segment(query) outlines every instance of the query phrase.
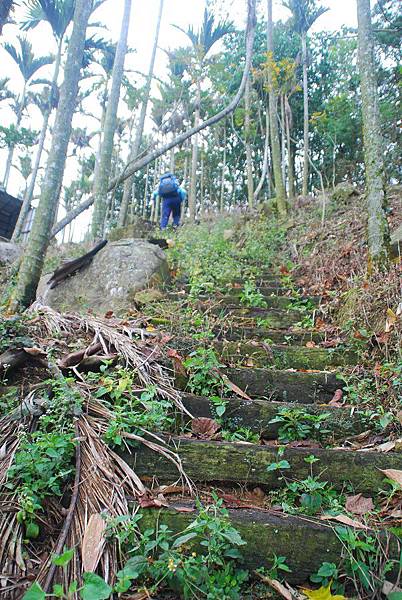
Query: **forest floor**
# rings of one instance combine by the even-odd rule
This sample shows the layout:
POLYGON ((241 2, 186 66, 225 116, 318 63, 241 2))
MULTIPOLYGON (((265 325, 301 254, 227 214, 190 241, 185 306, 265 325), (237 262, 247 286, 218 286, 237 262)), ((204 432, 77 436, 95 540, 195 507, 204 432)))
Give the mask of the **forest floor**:
MULTIPOLYGON (((33 599, 56 584, 58 597, 74 597, 76 580, 84 599, 108 598, 113 592, 128 598, 206 598, 210 600, 283 597, 324 599, 348 597, 400 599, 402 516, 402 390, 400 262, 395 262, 388 275, 366 279, 366 256, 361 198, 332 198, 322 227, 320 208, 309 202, 297 207, 286 228, 264 212, 216 219, 185 227, 173 236, 174 246, 168 251, 173 281, 166 289, 139 292, 134 306, 123 318, 62 315, 37 304, 22 318, 1 320, 2 335, 0 350, 18 361, 12 369, 4 369, 0 427, 2 506, 1 580, 4 598, 19 598, 35 578, 33 599)), ((395 209, 389 217, 397 226, 399 217, 395 209)))

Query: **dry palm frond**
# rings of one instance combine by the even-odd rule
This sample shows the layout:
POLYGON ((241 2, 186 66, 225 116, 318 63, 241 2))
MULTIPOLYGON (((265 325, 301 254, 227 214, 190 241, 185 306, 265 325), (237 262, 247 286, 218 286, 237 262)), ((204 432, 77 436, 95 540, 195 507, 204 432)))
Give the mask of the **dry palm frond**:
POLYGON ((32 314, 38 312, 41 317, 39 326, 46 334, 51 335, 55 332, 63 332, 73 334, 79 331, 88 332, 94 335, 93 344, 100 342, 106 355, 112 346, 124 362, 126 367, 130 367, 136 372, 141 383, 145 386, 154 385, 161 397, 171 400, 182 413, 192 416, 182 404, 180 392, 174 389, 173 382, 166 369, 154 360, 159 350, 157 344, 151 352, 147 352, 142 341, 134 338, 134 334, 139 331, 134 321, 132 328, 126 321, 113 320, 97 317, 91 315, 83 316, 71 313, 63 315, 37 301, 32 306, 29 312, 32 314))

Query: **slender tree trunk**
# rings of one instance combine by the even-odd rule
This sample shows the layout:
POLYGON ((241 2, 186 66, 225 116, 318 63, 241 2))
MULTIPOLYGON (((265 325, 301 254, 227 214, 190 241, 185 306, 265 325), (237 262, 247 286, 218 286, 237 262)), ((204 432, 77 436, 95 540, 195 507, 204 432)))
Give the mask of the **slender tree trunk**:
POLYGON ((303 149, 303 174, 302 195, 306 197, 308 193, 309 171, 309 100, 308 95, 307 54, 307 33, 303 32, 301 37, 302 45, 303 82, 303 104, 304 108, 303 125, 304 138, 303 149))
POLYGON ((108 187, 113 147, 113 143, 117 120, 117 113, 120 95, 121 84, 124 71, 124 64, 127 51, 127 41, 129 26, 132 0, 125 0, 123 16, 119 41, 117 46, 113 68, 111 90, 107 105, 103 138, 98 171, 96 180, 94 182, 94 196, 95 198, 94 209, 91 231, 94 239, 98 238, 103 236, 104 228, 104 224, 107 208, 108 187))
POLYGON ((61 37, 58 43, 58 48, 51 86, 49 101, 49 106, 44 115, 37 152, 36 151, 35 161, 29 184, 25 192, 23 202, 17 222, 12 237, 12 241, 16 242, 19 241, 21 233, 28 215, 33 197, 36 181, 40 166, 41 159, 46 138, 48 127, 54 96, 54 91, 56 88, 59 74, 61 58, 63 38, 61 37))
POLYGON ((75 7, 73 28, 68 48, 64 77, 54 127, 51 148, 49 154, 45 176, 41 191, 39 204, 36 211, 31 233, 21 263, 16 284, 10 299, 10 309, 15 311, 20 307, 28 306, 34 299, 41 274, 46 253, 49 244, 63 178, 64 170, 71 131, 72 118, 75 110, 88 20, 92 10, 92 1, 84 0, 77 0, 75 7))
POLYGON ((173 174, 175 170, 175 150, 173 147, 170 151, 170 170, 173 174))
POLYGON ((294 163, 294 158, 292 150, 290 130, 291 126, 291 110, 287 96, 285 96, 285 118, 286 138, 288 161, 288 195, 290 200, 294 199, 295 191, 294 163))
MULTIPOLYGON (((188 130, 178 135, 165 145, 156 148, 137 160, 132 164, 127 164, 120 176, 109 183, 109 190, 120 184, 133 174, 147 166, 147 164, 154 162, 157 158, 165 154, 172 148, 180 145, 204 129, 214 125, 232 113, 237 107, 244 93, 246 82, 251 67, 254 45, 256 25, 256 0, 247 0, 248 12, 248 18, 245 43, 245 62, 241 82, 236 93, 229 103, 221 110, 209 118, 199 123, 198 127, 192 127, 188 130)), ((94 203, 94 197, 90 196, 77 207, 57 223, 52 232, 53 236, 63 229, 64 227, 94 203)))
POLYGON ((280 98, 281 114, 281 143, 282 175, 282 179, 284 183, 286 190, 286 136, 285 117, 284 94, 281 94, 280 98))
POLYGON ((385 212, 386 205, 385 186, 385 170, 377 82, 370 8, 370 0, 357 0, 358 36, 358 59, 362 100, 363 131, 366 189, 366 197, 368 217, 369 272, 373 267, 382 268, 388 266, 389 256, 389 228, 385 212))
POLYGON ((202 154, 200 164, 201 162, 200 185, 200 214, 203 215, 204 213, 204 157, 202 154))
POLYGON ((220 204, 219 209, 221 213, 223 213, 224 207, 225 185, 226 163, 226 158, 227 150, 226 146, 227 142, 227 138, 226 121, 224 123, 223 147, 223 160, 221 178, 220 200, 220 204))
MULTIPOLYGON (((3 186, 6 190, 8 183, 11 169, 12 165, 15 146, 11 145, 9 149, 8 155, 7 157, 4 178, 3 182, 3 186)), ((24 81, 24 85, 23 90, 21 96, 20 104, 17 116, 16 129, 18 132, 21 122, 22 118, 26 100, 26 95, 27 81, 24 81)))
POLYGON ((266 113, 265 138, 264 149, 263 161, 261 175, 260 179, 256 188, 254 192, 254 203, 257 204, 259 195, 263 187, 265 179, 266 179, 268 175, 268 185, 269 183, 269 172, 268 168, 269 154, 269 145, 270 127, 269 110, 267 106, 266 113))
MULTIPOLYGON (((280 146, 277 115, 277 94, 274 88, 273 80, 271 71, 268 68, 269 106, 272 160, 277 208, 279 214, 282 218, 287 215, 286 198, 286 194, 284 184, 282 177, 281 164, 280 146)), ((272 9, 272 0, 268 0, 267 6, 268 10, 267 35, 267 51, 273 55, 273 32, 272 9)))
MULTIPOLYGON (((197 180, 198 150, 198 142, 199 136, 197 132, 193 137, 191 168, 191 173, 190 190, 188 199, 189 209, 189 217, 191 221, 194 221, 196 216, 196 202, 197 180)), ((196 102, 194 117, 194 127, 198 128, 200 121, 201 86, 200 79, 197 79, 196 102)))
POLYGON ((144 219, 146 217, 147 209, 147 198, 148 194, 149 174, 149 165, 147 165, 145 183, 143 200, 142 215, 144 219))
MULTIPOLYGON (((141 143, 148 104, 149 102, 151 87, 158 44, 161 23, 163 10, 164 0, 160 0, 158 16, 151 59, 144 93, 144 99, 141 106, 141 110, 138 123, 136 126, 136 132, 130 154, 129 158, 130 162, 135 160, 138 155, 141 143)), ((124 226, 126 219, 128 206, 130 202, 130 198, 133 178, 133 175, 125 181, 122 202, 119 214, 118 225, 119 227, 124 226)))
POLYGON ((245 118, 244 122, 245 130, 246 163, 247 177, 247 189, 248 205, 250 209, 253 207, 254 195, 254 187, 252 163, 251 129, 251 87, 250 76, 246 84, 245 97, 245 118))

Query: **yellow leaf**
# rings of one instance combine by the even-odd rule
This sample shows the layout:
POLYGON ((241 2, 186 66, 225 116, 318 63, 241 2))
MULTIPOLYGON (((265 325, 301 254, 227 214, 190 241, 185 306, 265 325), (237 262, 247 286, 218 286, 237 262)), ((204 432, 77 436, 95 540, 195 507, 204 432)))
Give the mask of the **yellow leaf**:
POLYGON ((341 595, 331 595, 331 583, 326 587, 321 587, 317 590, 313 590, 305 588, 302 589, 302 592, 311 600, 346 600, 345 596, 341 595))

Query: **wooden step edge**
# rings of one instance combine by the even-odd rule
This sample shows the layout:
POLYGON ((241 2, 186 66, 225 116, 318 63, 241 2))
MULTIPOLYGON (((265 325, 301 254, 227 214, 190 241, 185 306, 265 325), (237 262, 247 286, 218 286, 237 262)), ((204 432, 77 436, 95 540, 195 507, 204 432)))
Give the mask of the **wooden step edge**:
MULTIPOLYGON (((369 451, 350 451, 339 449, 285 448, 283 455, 279 456, 277 448, 252 444, 215 441, 207 441, 173 437, 166 437, 170 447, 180 456, 184 470, 189 478, 195 482, 206 483, 221 482, 257 485, 272 490, 284 487, 283 477, 293 480, 304 480, 311 474, 311 466, 304 460, 313 454, 319 461, 314 465, 313 473, 320 476, 320 480, 330 482, 336 490, 341 491, 350 483, 356 492, 375 494, 384 487, 384 475, 380 469, 402 469, 402 453, 384 453, 369 451), (267 470, 268 466, 281 460, 287 460, 291 468, 272 471, 267 470)), ((123 453, 126 461, 135 467, 136 473, 140 476, 152 476, 163 483, 171 483, 177 479, 178 473, 174 464, 161 455, 141 445, 140 449, 133 449, 133 454, 123 453)))
MULTIPOLYGON (((291 572, 286 574, 286 580, 293 585, 299 585, 308 581, 310 575, 315 574, 324 561, 339 564, 344 548, 335 530, 336 524, 325 524, 316 519, 293 516, 260 510, 259 509, 228 509, 228 517, 233 527, 237 529, 246 545, 238 547, 242 556, 239 565, 252 571, 261 567, 269 569, 272 565, 273 555, 284 556, 291 572)), ((167 525, 174 534, 179 534, 195 520, 197 513, 192 502, 179 501, 168 508, 158 510, 152 509, 143 510, 139 526, 142 531, 156 528, 161 524, 167 525), (194 509, 194 512, 183 512, 183 509, 187 511, 194 509)), ((388 547, 388 558, 398 561, 399 555, 399 545, 396 536, 389 532, 381 531, 380 535, 384 540, 384 547, 388 547)), ((398 576, 397 569, 387 574, 387 579, 394 582, 398 576)), ((198 546, 197 551, 202 553, 202 546, 198 546)))
MULTIPOLYGON (((221 418, 224 426, 246 427, 252 431, 258 433, 265 439, 277 439, 280 423, 269 423, 277 415, 281 409, 301 409, 311 415, 329 414, 323 423, 323 427, 336 433, 335 439, 339 439, 363 432, 366 427, 365 421, 358 412, 349 408, 337 407, 314 404, 289 403, 254 399, 250 401, 236 397, 226 399, 226 409, 221 418)), ((209 398, 183 392, 181 396, 184 406, 195 418, 204 417, 216 419, 216 413, 213 402, 209 398)), ((190 420, 185 417, 183 423, 190 420)))

